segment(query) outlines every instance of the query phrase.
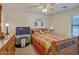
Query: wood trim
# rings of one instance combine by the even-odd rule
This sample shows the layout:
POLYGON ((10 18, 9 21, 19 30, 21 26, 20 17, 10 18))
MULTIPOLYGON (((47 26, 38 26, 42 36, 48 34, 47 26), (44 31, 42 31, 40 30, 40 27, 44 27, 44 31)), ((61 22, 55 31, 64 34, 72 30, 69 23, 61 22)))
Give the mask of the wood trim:
POLYGON ((57 55, 56 43, 55 41, 52 41, 51 45, 51 49, 52 55, 57 55))
POLYGON ((2 35, 2 31, 1 28, 2 30, 1 23, 1 16, 2 6, 0 4, 0 38, 2 35))
POLYGON ((2 6, 0 4, 0 11, 2 11, 2 6))
POLYGON ((77 42, 78 46, 77 44, 78 51, 78 55, 79 53, 79 36, 77 42))

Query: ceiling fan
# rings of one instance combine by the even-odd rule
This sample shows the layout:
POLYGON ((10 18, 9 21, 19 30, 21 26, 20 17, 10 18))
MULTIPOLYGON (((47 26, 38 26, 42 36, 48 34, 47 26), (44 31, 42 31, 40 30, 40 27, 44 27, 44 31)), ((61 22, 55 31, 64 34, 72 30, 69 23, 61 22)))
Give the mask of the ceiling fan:
POLYGON ((54 10, 54 7, 55 3, 37 3, 32 6, 33 8, 41 10, 41 11, 47 13, 45 12, 54 10))

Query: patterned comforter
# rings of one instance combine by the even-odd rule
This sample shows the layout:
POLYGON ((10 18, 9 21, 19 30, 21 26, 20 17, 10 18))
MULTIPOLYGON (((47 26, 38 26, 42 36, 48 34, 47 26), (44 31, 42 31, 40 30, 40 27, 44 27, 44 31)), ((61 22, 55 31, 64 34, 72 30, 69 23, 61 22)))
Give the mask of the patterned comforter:
POLYGON ((56 42, 64 40, 69 39, 69 37, 63 35, 55 34, 48 33, 44 34, 36 33, 34 34, 32 34, 32 43, 36 49, 39 53, 40 54, 48 54, 48 52, 50 49, 52 41, 56 41, 56 42))

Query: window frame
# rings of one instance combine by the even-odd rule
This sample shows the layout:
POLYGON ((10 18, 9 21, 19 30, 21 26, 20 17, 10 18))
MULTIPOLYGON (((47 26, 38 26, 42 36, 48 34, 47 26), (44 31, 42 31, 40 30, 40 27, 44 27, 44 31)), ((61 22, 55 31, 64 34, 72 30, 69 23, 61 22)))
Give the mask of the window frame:
POLYGON ((73 17, 75 16, 79 16, 79 15, 73 15, 71 18, 71 36, 75 36, 73 34, 73 28, 74 26, 78 26, 79 28, 79 25, 73 25, 73 17))

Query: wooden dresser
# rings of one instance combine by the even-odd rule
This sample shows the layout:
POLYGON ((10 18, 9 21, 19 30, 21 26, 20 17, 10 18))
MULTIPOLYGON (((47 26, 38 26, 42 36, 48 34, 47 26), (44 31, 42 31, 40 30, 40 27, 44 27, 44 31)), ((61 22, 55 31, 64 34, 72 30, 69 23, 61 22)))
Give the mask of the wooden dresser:
POLYGON ((0 4, 0 34, 1 32, 1 9, 2 9, 0 4))
POLYGON ((15 54, 15 35, 9 34, 11 35, 5 36, 5 38, 4 39, 0 39, 0 55, 11 55, 15 54))

